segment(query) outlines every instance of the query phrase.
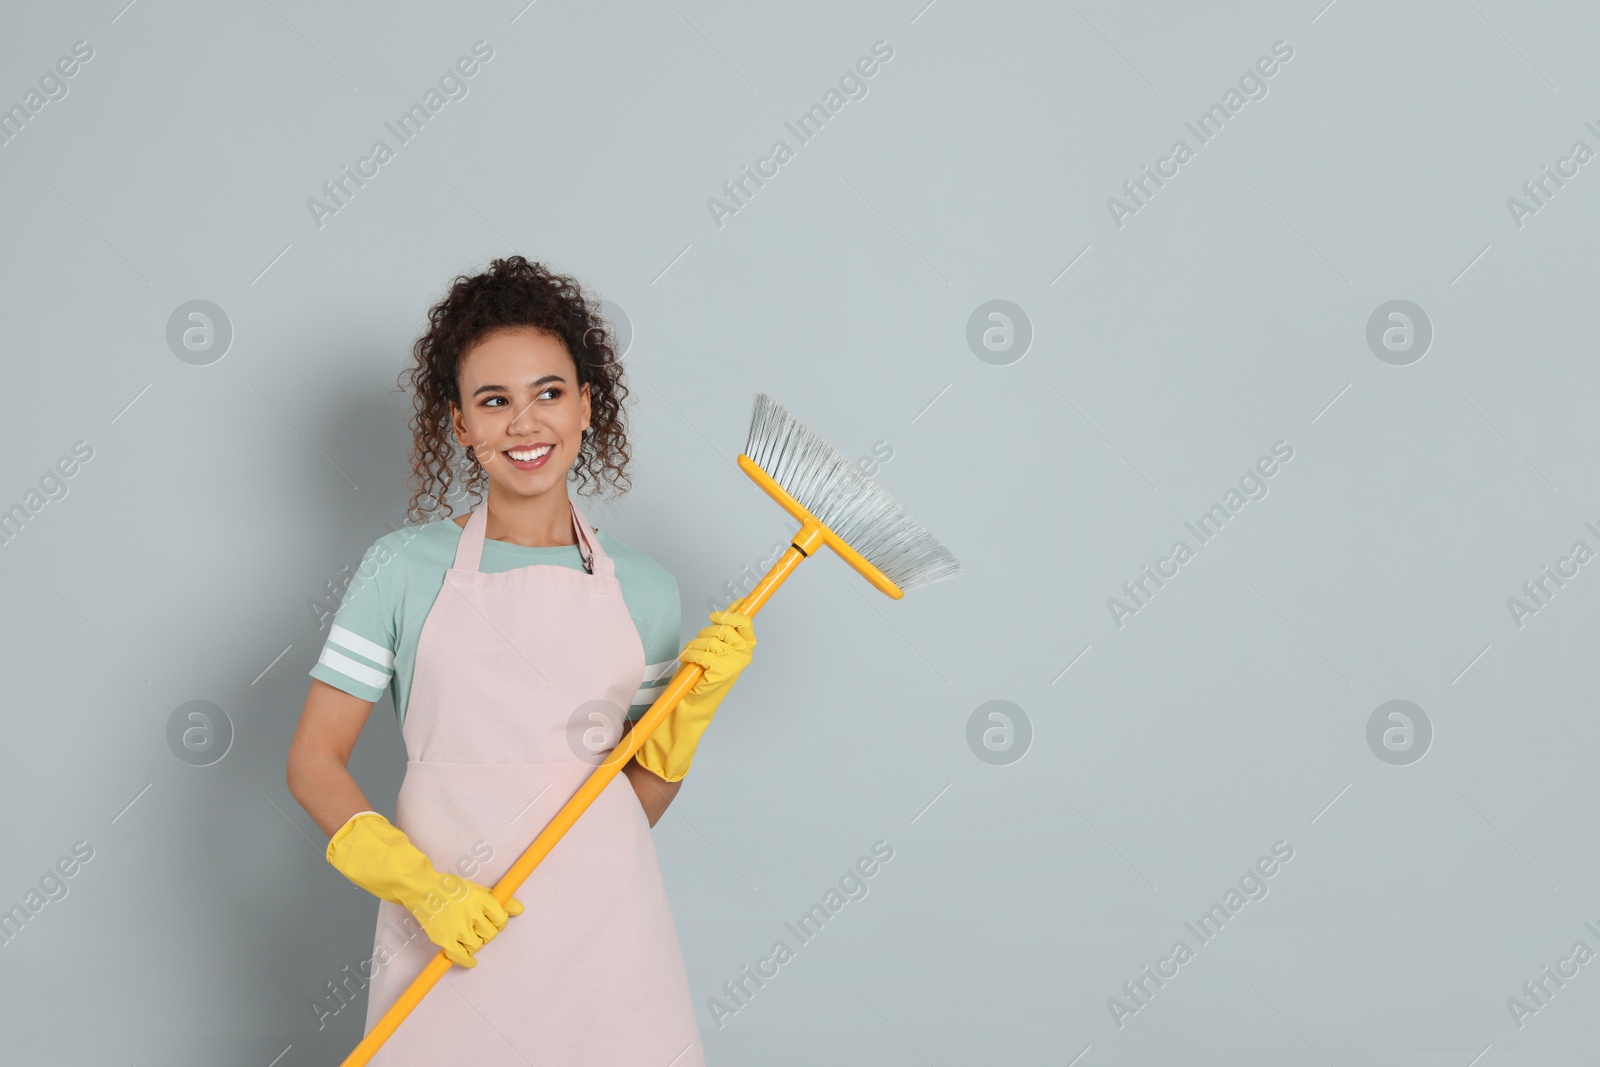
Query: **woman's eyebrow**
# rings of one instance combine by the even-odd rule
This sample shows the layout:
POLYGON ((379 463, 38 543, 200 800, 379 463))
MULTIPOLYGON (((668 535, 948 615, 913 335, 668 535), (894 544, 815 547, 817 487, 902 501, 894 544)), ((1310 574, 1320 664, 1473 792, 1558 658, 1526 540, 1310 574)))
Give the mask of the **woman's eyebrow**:
MULTIPOLYGON (((484 384, 474 391, 473 396, 492 391, 510 392, 505 386, 494 384, 484 384)), ((565 383, 565 379, 560 375, 551 374, 542 377, 530 383, 530 387, 536 387, 545 383, 553 381, 565 383)))

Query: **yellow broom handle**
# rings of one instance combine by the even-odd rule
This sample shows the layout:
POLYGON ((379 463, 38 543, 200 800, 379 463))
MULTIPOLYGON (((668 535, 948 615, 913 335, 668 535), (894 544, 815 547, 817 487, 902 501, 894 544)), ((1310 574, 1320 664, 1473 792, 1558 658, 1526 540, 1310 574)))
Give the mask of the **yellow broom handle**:
MULTIPOLYGON (((491 892, 503 906, 563 836, 703 675, 705 669, 697 663, 683 663, 664 691, 615 748, 565 804, 494 887, 491 892)), ((440 950, 341 1064, 341 1067, 363 1067, 453 964, 440 950)), ((821 527, 806 521, 788 549, 747 596, 729 606, 728 610, 753 617, 799 564, 824 544, 821 527)))

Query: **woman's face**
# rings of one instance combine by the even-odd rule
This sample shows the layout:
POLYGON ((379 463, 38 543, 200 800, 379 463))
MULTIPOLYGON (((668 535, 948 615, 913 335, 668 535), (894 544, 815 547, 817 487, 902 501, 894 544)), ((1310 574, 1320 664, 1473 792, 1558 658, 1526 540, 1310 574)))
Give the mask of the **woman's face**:
POLYGON ((462 360, 457 374, 461 406, 451 405, 456 434, 463 445, 470 446, 494 487, 517 496, 535 496, 554 490, 564 493, 568 471, 578 459, 583 431, 590 426, 589 386, 578 387, 575 364, 562 340, 539 329, 496 330, 473 347, 462 360))

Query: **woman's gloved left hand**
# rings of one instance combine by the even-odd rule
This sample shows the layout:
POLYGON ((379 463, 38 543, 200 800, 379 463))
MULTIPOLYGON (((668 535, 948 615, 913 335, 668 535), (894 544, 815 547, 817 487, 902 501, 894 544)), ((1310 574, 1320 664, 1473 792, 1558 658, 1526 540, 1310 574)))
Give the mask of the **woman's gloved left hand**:
POLYGON ((678 654, 679 662, 703 665, 705 673, 645 741, 634 757, 638 763, 665 780, 680 781, 689 769, 701 735, 709 724, 716 709, 743 670, 751 661, 756 641, 751 617, 731 610, 710 613, 710 624, 678 654))

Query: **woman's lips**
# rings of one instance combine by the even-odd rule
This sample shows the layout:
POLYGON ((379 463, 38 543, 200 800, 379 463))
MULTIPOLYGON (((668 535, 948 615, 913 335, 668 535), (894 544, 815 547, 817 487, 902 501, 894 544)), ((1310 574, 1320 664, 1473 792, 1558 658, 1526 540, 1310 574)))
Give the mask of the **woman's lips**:
POLYGON ((544 466, 554 451, 554 445, 541 445, 502 451, 502 454, 513 468, 525 471, 537 470, 544 466), (512 457, 513 452, 523 455, 531 453, 537 453, 540 449, 544 450, 542 455, 537 455, 533 460, 520 460, 512 457))

